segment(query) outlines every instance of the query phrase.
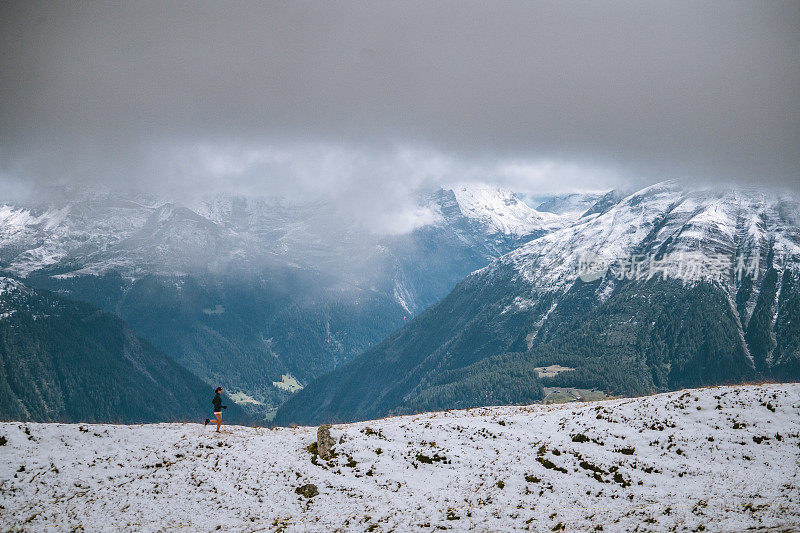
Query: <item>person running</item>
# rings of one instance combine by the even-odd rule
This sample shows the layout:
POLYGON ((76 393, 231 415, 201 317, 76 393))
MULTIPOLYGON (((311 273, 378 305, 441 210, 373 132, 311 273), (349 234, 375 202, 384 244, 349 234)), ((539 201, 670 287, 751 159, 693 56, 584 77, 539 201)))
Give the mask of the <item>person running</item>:
MULTIPOLYGON (((222 386, 215 389, 215 395, 212 401, 214 408, 214 414, 216 418, 216 426, 217 424, 216 432, 220 432, 220 428, 222 423, 222 409, 227 409, 228 406, 222 405, 222 400, 220 394, 223 390, 222 386)), ((207 418, 205 421, 204 426, 208 425, 210 423, 210 419, 207 418)))

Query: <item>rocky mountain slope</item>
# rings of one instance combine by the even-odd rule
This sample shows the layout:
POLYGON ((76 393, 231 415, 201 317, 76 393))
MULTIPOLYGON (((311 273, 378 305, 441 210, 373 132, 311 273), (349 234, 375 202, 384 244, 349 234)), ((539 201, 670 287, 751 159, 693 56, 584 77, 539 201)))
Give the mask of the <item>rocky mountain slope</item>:
MULTIPOLYGON (((212 388, 138 337, 118 318, 86 304, 65 300, 54 295, 32 289, 15 280, 0 277, 0 416, 3 420, 130 423, 175 420, 202 420, 211 414, 212 388)), ((230 401, 226 417, 241 423, 251 420, 230 401)))
POLYGON ((598 388, 613 394, 640 394, 706 384, 738 382, 760 378, 800 380, 800 205, 796 200, 751 190, 688 190, 673 182, 647 188, 615 202, 610 194, 574 224, 531 241, 467 277, 448 296, 376 347, 318 379, 283 406, 276 420, 281 423, 355 420, 434 409, 459 408, 495 403, 524 403, 542 397, 542 386, 598 388), (570 370, 539 380, 535 368, 557 364, 570 370))
POLYGON ((316 427, 274 429, 230 427, 219 437, 195 423, 130 426, 1 423, 0 428, 0 526, 4 529, 72 529, 134 531, 165 529, 248 531, 264 529, 286 531, 429 531, 437 529, 490 531, 740 531, 749 530, 792 531, 800 521, 800 474, 796 466, 800 439, 800 387, 796 384, 706 388, 641 398, 553 406, 495 407, 407 416, 333 427, 335 458, 326 462, 307 450, 316 438, 316 427))

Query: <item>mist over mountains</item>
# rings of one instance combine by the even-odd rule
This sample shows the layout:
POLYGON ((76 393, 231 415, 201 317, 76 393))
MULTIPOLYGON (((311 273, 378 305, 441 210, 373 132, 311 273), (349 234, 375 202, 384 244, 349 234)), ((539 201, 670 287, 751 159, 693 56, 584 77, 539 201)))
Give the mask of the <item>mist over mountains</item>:
POLYGON ((467 274, 527 241, 571 223, 576 214, 559 215, 533 209, 514 195, 491 186, 466 186, 433 191, 419 197, 420 207, 433 212, 432 223, 402 235, 375 234, 343 219, 331 206, 321 202, 293 203, 283 200, 226 194, 209 197, 187 205, 143 194, 124 194, 83 190, 64 190, 62 196, 49 194, 47 200, 5 204, 0 209, 0 265, 5 273, 23 279, 26 284, 91 304, 124 319, 130 329, 210 384, 224 383, 244 407, 262 414, 272 411, 300 387, 379 342, 421 310, 436 302, 467 274))
POLYGON ((798 265, 800 261, 800 207, 792 197, 752 188, 694 190, 674 181, 637 191, 562 195, 538 201, 491 186, 464 185, 418 195, 419 207, 431 212, 431 222, 404 234, 378 234, 343 218, 324 202, 295 203, 280 199, 223 194, 184 204, 151 196, 72 189, 59 200, 7 203, 0 207, 0 267, 30 287, 89 304, 121 318, 129 330, 212 387, 221 383, 256 419, 271 418, 281 405, 277 423, 351 420, 425 410, 538 401, 557 387, 624 395, 754 379, 798 379, 798 265), (553 365, 565 370, 546 376, 539 369, 553 365))

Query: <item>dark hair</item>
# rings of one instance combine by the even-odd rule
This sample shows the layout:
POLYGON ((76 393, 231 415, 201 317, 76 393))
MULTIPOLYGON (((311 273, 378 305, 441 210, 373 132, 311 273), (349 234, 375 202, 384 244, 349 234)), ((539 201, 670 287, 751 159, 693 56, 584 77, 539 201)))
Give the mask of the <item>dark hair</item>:
POLYGON ((218 387, 215 389, 215 393, 219 393, 220 390, 222 390, 222 387, 218 387))

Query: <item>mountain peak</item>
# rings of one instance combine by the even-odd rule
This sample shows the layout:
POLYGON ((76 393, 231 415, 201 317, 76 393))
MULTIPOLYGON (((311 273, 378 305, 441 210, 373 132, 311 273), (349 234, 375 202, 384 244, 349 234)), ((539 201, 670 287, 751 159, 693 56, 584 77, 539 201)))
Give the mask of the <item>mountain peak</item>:
POLYGON ((517 236, 522 236, 530 234, 538 230, 551 230, 564 225, 563 219, 557 215, 552 213, 540 212, 532 208, 512 193, 497 186, 478 184, 463 184, 452 187, 452 191, 462 214, 467 217, 486 226, 489 232, 517 236))

